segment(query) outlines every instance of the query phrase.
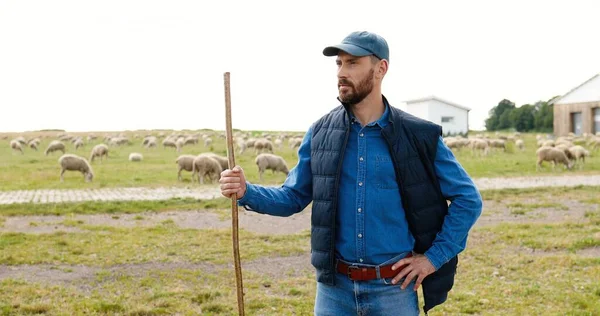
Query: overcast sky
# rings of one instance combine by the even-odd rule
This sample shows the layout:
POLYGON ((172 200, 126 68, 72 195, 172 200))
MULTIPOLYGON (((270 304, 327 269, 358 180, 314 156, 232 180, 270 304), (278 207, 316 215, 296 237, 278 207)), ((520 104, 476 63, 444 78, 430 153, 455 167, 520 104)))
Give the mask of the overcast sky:
POLYGON ((472 129, 482 129, 490 108, 506 97, 519 106, 565 93, 600 71, 600 1, 245 1, 22 1, 0 1, 0 131, 13 132, 53 128, 70 131, 107 130, 225 128, 223 72, 231 72, 233 127, 243 129, 303 131, 315 120, 337 105, 336 67, 334 58, 321 55, 325 46, 339 43, 350 32, 360 30, 376 32, 385 37, 390 47, 390 67, 383 84, 383 92, 394 106, 411 99, 432 95, 472 108, 469 119, 472 129))

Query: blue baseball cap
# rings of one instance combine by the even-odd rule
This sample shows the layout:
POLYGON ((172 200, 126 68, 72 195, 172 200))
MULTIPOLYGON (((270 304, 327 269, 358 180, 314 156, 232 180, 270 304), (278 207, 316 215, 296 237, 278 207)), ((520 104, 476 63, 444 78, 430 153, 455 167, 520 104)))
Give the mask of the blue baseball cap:
POLYGON ((376 34, 365 31, 356 31, 358 32, 353 32, 343 39, 342 43, 335 45, 326 47, 323 51, 324 56, 337 56, 340 50, 354 56, 361 57, 363 56, 374 55, 380 59, 385 59, 389 61, 389 49, 386 40, 382 37, 376 34))

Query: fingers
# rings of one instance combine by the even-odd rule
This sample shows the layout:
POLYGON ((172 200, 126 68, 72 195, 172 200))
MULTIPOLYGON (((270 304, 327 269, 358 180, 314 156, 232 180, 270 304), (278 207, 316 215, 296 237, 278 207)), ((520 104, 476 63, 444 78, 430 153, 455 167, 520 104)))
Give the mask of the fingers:
POLYGON ((406 289, 406 288, 419 273, 415 270, 412 270, 412 271, 405 279, 401 286, 401 289, 406 289))
POLYGON ((402 267, 403 266, 411 263, 414 259, 414 258, 410 257, 412 258, 406 258, 402 259, 396 263, 392 266, 392 270, 397 270, 397 269, 402 267))
POLYGON ((403 270, 402 268, 401 272, 396 275, 392 281, 392 284, 395 284, 409 273, 412 271, 413 267, 409 265, 410 266, 406 266, 403 270))
POLYGON ((423 280, 424 280, 425 276, 424 274, 419 274, 417 279, 415 283, 414 290, 415 291, 417 291, 423 280))

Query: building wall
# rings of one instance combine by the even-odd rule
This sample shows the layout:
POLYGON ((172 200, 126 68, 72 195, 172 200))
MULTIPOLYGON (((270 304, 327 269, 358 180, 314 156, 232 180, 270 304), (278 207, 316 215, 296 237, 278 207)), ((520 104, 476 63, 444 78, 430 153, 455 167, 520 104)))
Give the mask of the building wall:
POLYGON ((574 104, 592 102, 600 101, 600 74, 578 88, 559 100, 559 104, 574 104))
POLYGON ((436 100, 427 100, 427 101, 416 103, 407 104, 407 112, 442 126, 444 135, 461 133, 466 134, 468 131, 468 111, 436 100), (442 122, 442 117, 450 117, 452 118, 451 122, 442 122))
POLYGON ((553 106, 554 110, 554 134, 557 136, 567 136, 573 129, 571 118, 571 113, 580 112, 582 113, 582 132, 584 133, 593 134, 594 123, 593 110, 595 108, 600 107, 600 101, 579 103, 563 104, 561 99, 561 104, 556 104, 553 106))

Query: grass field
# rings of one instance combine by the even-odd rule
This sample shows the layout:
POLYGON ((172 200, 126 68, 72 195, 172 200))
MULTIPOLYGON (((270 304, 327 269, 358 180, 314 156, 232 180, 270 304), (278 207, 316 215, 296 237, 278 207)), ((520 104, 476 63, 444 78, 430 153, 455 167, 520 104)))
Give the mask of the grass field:
MULTIPOLYGON (((35 276, 31 278, 0 278, 0 315, 199 315, 237 315, 230 229, 187 229, 176 225, 177 218, 188 212, 198 211, 219 216, 229 222, 226 199, 217 199, 212 205, 203 204, 194 210, 188 200, 95 204, 91 202, 58 204, 54 206, 39 206, 33 212, 7 205, 0 220, 0 229, 6 229, 10 218, 38 214, 61 214, 60 224, 75 230, 44 234, 32 232, 0 232, 0 270, 10 274, 16 271, 35 276), (150 225, 121 226, 88 222, 86 216, 109 213, 116 222, 126 214, 135 213, 133 220, 141 222, 157 214, 173 212, 172 217, 150 225), (83 218, 74 220, 75 213, 83 218)), ((461 256, 455 285, 446 303, 431 311, 429 315, 600 315, 600 212, 599 187, 576 187, 568 189, 554 188, 484 191, 484 212, 469 237, 467 249, 461 256)), ((242 227, 240 247, 242 256, 246 310, 247 315, 312 315, 315 291, 314 271, 309 263, 309 231, 304 229, 278 235, 268 234, 269 226, 264 226, 265 233, 250 232, 257 227, 242 227)), ((37 223, 32 220, 30 226, 55 225, 50 223, 37 223)), ((294 219, 280 218, 281 223, 294 219)))
MULTIPOLYGON (((213 136, 213 146, 206 148, 201 144, 185 146, 180 153, 171 148, 164 149, 160 146, 154 149, 142 148, 142 139, 131 139, 134 145, 110 148, 110 158, 100 163, 96 161, 92 164, 95 174, 93 183, 84 183, 82 175, 76 172, 66 172, 64 184, 59 182, 60 169, 57 160, 61 153, 56 153, 45 156, 44 151, 52 138, 43 139, 38 152, 26 148, 24 155, 13 152, 9 146, 9 140, 0 140, 0 190, 18 190, 35 189, 128 187, 139 186, 148 187, 171 186, 184 186, 199 185, 190 182, 190 173, 183 171, 184 181, 177 182, 177 168, 175 161, 179 154, 198 154, 209 151, 226 156, 225 139, 213 136), (145 159, 140 163, 129 162, 128 157, 130 152, 141 152, 145 159)), ((535 175, 600 173, 600 151, 593 153, 582 170, 563 171, 560 167, 553 171, 547 164, 544 170, 537 172, 535 166, 535 134, 523 134, 526 150, 522 152, 514 149, 512 142, 508 147, 507 152, 494 152, 483 158, 473 155, 471 151, 464 149, 456 152, 457 158, 472 177, 501 177, 535 175)), ((253 149, 249 149, 246 153, 236 156, 236 163, 243 167, 249 181, 259 183, 258 171, 254 162, 255 154, 253 149)), ((286 160, 291 169, 297 162, 296 150, 292 150, 285 141, 282 149, 274 151, 286 160)), ((93 141, 83 149, 75 150, 71 143, 66 143, 67 151, 89 158, 91 148, 102 141, 93 141)), ((269 170, 265 175, 264 184, 277 184, 283 182, 286 176, 280 173, 272 174, 269 170)), ((26 137, 36 135, 30 132, 26 137)), ((96 133, 101 139, 103 134, 96 133)), ((146 133, 139 133, 142 137, 146 133)), ((261 134, 255 131, 256 136, 261 134)))

